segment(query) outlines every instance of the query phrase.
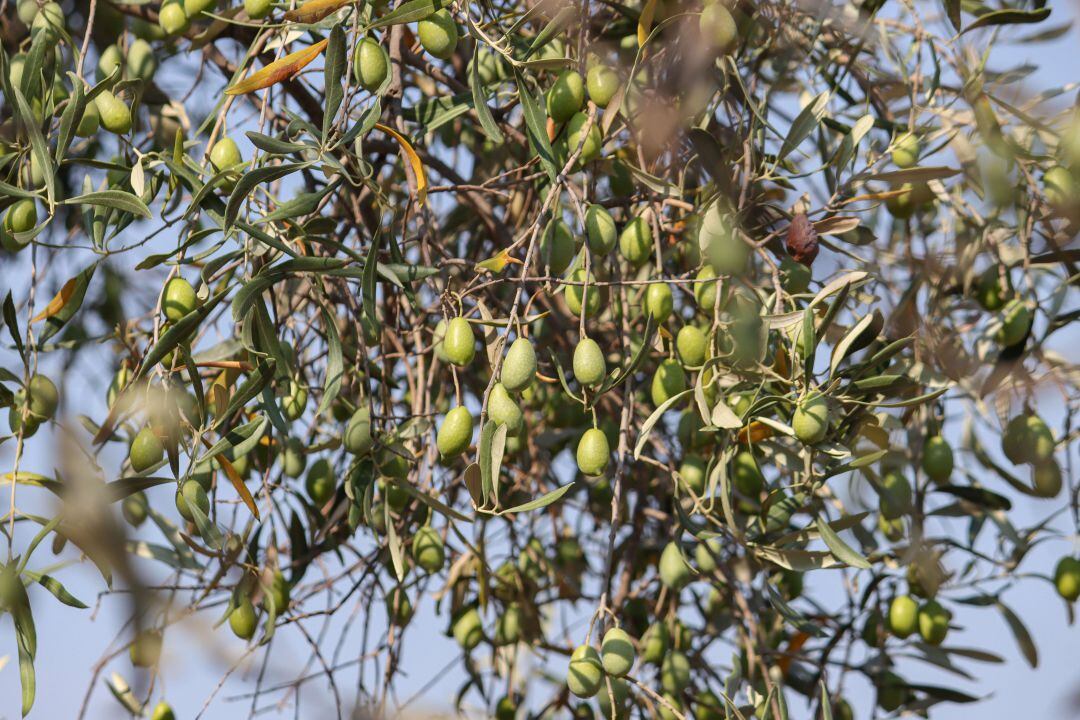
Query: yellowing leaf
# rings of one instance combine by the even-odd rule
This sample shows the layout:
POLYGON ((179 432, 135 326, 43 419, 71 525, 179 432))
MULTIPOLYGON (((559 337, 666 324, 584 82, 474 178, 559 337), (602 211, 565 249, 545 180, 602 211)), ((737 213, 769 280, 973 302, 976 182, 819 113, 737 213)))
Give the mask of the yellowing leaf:
POLYGON ((637 33, 638 46, 640 47, 644 45, 651 30, 655 12, 657 0, 647 0, 639 18, 637 33))
POLYGON ((494 256, 476 264, 474 269, 489 271, 496 274, 502 271, 509 264, 515 264, 522 265, 522 261, 512 256, 504 249, 494 256))
POLYGON ((77 278, 71 278, 66 282, 43 310, 32 319, 32 322, 36 322, 46 319, 55 315, 61 311, 74 294, 77 286, 77 278))
POLYGON ((297 8, 286 12, 284 18, 290 22, 309 23, 315 23, 355 0, 309 0, 297 8))
MULTIPOLYGON (((258 509, 250 492, 237 472, 230 461, 222 453, 215 456, 218 462, 225 472, 231 483, 245 504, 257 520, 261 520, 258 509)), ((213 445, 204 436, 201 441, 209 448, 213 445)))
POLYGON ((327 38, 315 44, 290 54, 273 62, 254 73, 247 78, 236 83, 225 90, 225 94, 230 95, 244 94, 265 88, 292 77, 297 74, 321 53, 328 43, 327 38))
POLYGON ((374 127, 393 137, 399 144, 403 152, 406 156, 412 169, 417 185, 417 200, 420 205, 425 204, 427 191, 427 181, 423 163, 409 141, 393 129, 377 122, 374 127))

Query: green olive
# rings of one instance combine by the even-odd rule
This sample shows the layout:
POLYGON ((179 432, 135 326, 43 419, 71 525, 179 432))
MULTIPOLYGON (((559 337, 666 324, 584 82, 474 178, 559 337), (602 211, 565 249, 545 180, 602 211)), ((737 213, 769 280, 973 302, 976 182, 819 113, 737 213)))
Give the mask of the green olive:
POLYGON ((463 367, 471 363, 475 355, 476 347, 476 338, 471 325, 466 318, 458 316, 452 319, 448 323, 443 341, 443 353, 449 362, 459 367, 463 367))
POLYGON ((471 445, 474 419, 471 413, 465 406, 458 406, 447 413, 437 433, 437 447, 443 459, 449 459, 459 456, 471 445))
POLYGON ((619 236, 619 248, 622 255, 632 266, 639 267, 648 261, 653 251, 653 241, 651 228, 647 218, 643 215, 639 215, 629 222, 623 229, 619 236))
POLYGON ((94 101, 98 112, 101 126, 108 131, 118 135, 126 134, 132 128, 132 116, 130 110, 126 104, 109 91, 105 90, 95 97, 94 101))
POLYGON ((172 321, 178 321, 196 309, 199 303, 194 287, 186 280, 180 277, 173 277, 166 285, 162 297, 162 309, 166 318, 172 321))
POLYGON ((1055 567, 1054 578, 1055 587, 1059 595, 1070 603, 1075 601, 1080 595, 1080 560, 1069 555, 1061 559, 1055 567))
POLYGON ((576 452, 576 458, 579 470, 586 476, 597 476, 602 475, 608 464, 610 457, 610 449, 607 437, 602 430, 591 428, 584 433, 579 441, 576 452))
POLYGON ((343 445, 347 452, 357 455, 367 454, 372 449, 374 442, 371 430, 370 411, 366 405, 356 410, 348 422, 346 426, 343 438, 343 445))
POLYGON ((459 35, 457 26, 450 12, 445 9, 440 9, 418 22, 418 33, 421 44, 426 51, 435 57, 444 60, 448 59, 453 55, 458 43, 459 35))
POLYGON ((906 595, 895 596, 890 605, 888 615, 889 631, 895 636, 901 639, 907 638, 918 629, 918 606, 914 599, 906 595))
POLYGON ((572 653, 567 673, 566 683, 569 691, 576 696, 582 698, 594 697, 600 691, 604 678, 603 669, 599 653, 591 646, 583 645, 576 648, 572 653))
POLYGON ((134 666, 147 668, 156 666, 160 658, 163 641, 162 632, 154 630, 146 630, 138 633, 129 648, 129 653, 131 661, 134 666))
POLYGON ((805 398, 798 403, 792 417, 792 426, 798 439, 805 444, 811 445, 821 442, 827 434, 829 427, 829 409, 825 399, 820 393, 814 393, 805 398))
POLYGON ((511 345, 501 367, 501 382, 507 390, 514 393, 520 393, 532 385, 535 379, 537 366, 536 354, 533 345, 527 338, 519 337, 511 345))
POLYGON ((915 166, 918 162, 921 146, 918 136, 911 133, 906 133, 898 138, 892 149, 891 156, 894 164, 900 168, 909 168, 915 166))
POLYGON ((159 10, 158 23, 163 32, 169 36, 175 35, 183 32, 188 28, 189 21, 182 2, 174 1, 165 3, 159 10))
POLYGON ((699 28, 702 38, 708 46, 714 49, 720 54, 727 54, 734 48, 738 39, 738 29, 732 15, 722 2, 716 2, 706 5, 699 18, 699 28))
POLYGON ((602 641, 600 653, 603 667, 607 674, 619 678, 626 676, 633 667, 636 657, 636 653, 633 641, 627 632, 619 628, 612 628, 605 633, 602 641))
POLYGON ((585 78, 589 97, 598 107, 606 108, 618 90, 620 83, 619 75, 615 69, 607 65, 597 64, 590 67, 585 78))
POLYGON ((411 552, 413 558, 417 565, 429 573, 435 573, 442 569, 445 563, 445 548, 441 537, 437 531, 429 526, 424 526, 419 529, 413 537, 411 552))
POLYGON ((244 0, 244 9, 249 18, 254 19, 261 19, 269 15, 272 9, 272 4, 271 0, 244 0))
POLYGON ((576 346, 573 357, 573 370, 575 379, 584 386, 595 386, 601 383, 606 375, 606 362, 602 351, 594 339, 586 337, 580 340, 576 346))
POLYGON ((585 98, 585 87, 583 79, 578 72, 571 70, 566 70, 559 75, 548 93, 546 102, 548 115, 556 124, 562 124, 574 116, 582 108, 585 98))
POLYGON ((354 52, 354 73, 360 85, 370 92, 375 92, 382 86, 389 74, 389 58, 388 54, 381 44, 373 38, 368 37, 363 39, 358 43, 354 52))
POLYGON ((129 461, 132 468, 136 473, 140 473, 156 465, 162 461, 164 454, 164 448, 162 442, 155 432, 149 427, 143 427, 132 440, 129 450, 129 461))
POLYGON ((687 389, 687 378, 682 366, 677 360, 669 358, 662 361, 652 379, 650 391, 653 404, 658 407, 671 398, 687 389))
POLYGON ((928 439, 924 445, 921 465, 924 471, 934 482, 943 483, 949 479, 954 467, 953 452, 948 442, 942 436, 935 436, 928 439))
POLYGON ((658 566, 659 575, 663 585, 673 590, 679 590, 690 581, 692 574, 691 568, 684 559, 677 542, 672 541, 667 544, 661 554, 658 566))
POLYGON ((337 485, 332 466, 328 460, 320 457, 308 470, 305 481, 305 488, 314 505, 318 508, 322 508, 334 497, 337 485))
POLYGON ((601 205, 591 204, 585 212, 585 225, 587 238, 590 251, 596 256, 603 257, 608 255, 614 248, 618 240, 616 224, 609 212, 601 205))
POLYGON ((918 609, 918 626, 919 634, 926 643, 936 646, 943 642, 948 632, 948 627, 951 617, 949 612, 935 600, 929 600, 918 609))
POLYGON ((229 616, 229 624, 231 629, 236 636, 242 639, 249 640, 254 636, 257 624, 256 612, 250 598, 244 597, 231 612, 229 616))
POLYGON ((700 367, 705 363, 708 343, 705 333, 697 326, 688 324, 683 326, 679 331, 676 337, 676 350, 680 359, 685 366, 692 368, 700 367))
POLYGON ((554 219, 547 225, 540 239, 539 250, 540 254, 538 259, 542 266, 548 267, 553 275, 561 275, 570 265, 573 260, 576 249, 574 240, 569 228, 561 219, 554 219))
POLYGON ((599 125, 595 122, 590 123, 588 115, 584 112, 578 112, 571 117, 567 124, 566 144, 568 153, 576 152, 581 147, 578 161, 579 165, 589 162, 599 156, 603 142, 603 137, 599 125))
POLYGON ((521 431, 523 423, 523 414, 519 406, 501 383, 496 383, 489 394, 487 411, 489 419, 497 425, 506 425, 508 435, 516 435, 521 431))
POLYGON ((470 651, 479 645, 483 638, 483 630, 481 617, 475 607, 470 607, 455 618, 452 624, 452 633, 455 639, 463 650, 470 651))

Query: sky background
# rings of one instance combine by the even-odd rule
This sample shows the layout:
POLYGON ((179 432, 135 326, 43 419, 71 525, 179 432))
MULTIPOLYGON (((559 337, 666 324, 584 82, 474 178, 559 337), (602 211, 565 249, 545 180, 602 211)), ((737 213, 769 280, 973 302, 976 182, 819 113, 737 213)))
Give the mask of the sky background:
MULTIPOLYGON (((1080 690, 1080 667, 1076 663, 1079 634, 1063 604, 1046 582, 1028 580, 1009 590, 1005 597, 1012 608, 1025 619, 1039 650, 1039 668, 1028 667, 1002 617, 992 609, 959 610, 947 645, 990 649, 1005 658, 1003 665, 965 663, 974 680, 960 679, 931 666, 908 663, 901 667, 911 681, 949 685, 989 699, 976 706, 940 705, 931 712, 935 720, 961 720, 975 713, 984 718, 1038 717, 1042 720, 1069 720, 1080 715, 1075 699, 1080 690)), ((95 685, 86 718, 105 720, 121 716, 119 707, 102 683, 115 670, 133 685, 146 682, 146 675, 133 670, 124 653, 94 679, 95 666, 106 651, 123 647, 129 608, 123 595, 110 595, 97 602, 104 583, 91 566, 84 564, 58 573, 68 588, 92 608, 83 612, 60 605, 38 587, 31 590, 39 638, 38 697, 31 718, 74 719, 90 686, 95 685)), ((153 698, 166 697, 182 720, 193 718, 200 712, 230 666, 240 658, 246 645, 226 631, 212 632, 208 624, 216 621, 220 608, 168 632, 161 674, 153 698)), ((411 708, 447 708, 464 675, 460 667, 450 664, 459 649, 434 616, 431 598, 422 599, 406 639, 403 664, 409 671, 397 682, 400 700, 426 687, 424 697, 411 708)), ((1025 82, 1025 92, 1058 87, 1080 80, 1076 58, 1080 35, 1075 28, 1056 41, 1039 45, 998 44, 991 65, 997 71, 1030 63, 1041 68, 1025 82)), ((64 390, 77 397, 75 410, 101 418, 111 369, 79 365, 68 378, 64 390)), ((10 617, 0 619, 0 666, 0 720, 18 718, 19 678, 10 617)), ((221 685, 203 718, 221 720, 247 716, 251 699, 228 701, 250 691, 258 666, 242 666, 221 685)), ((282 632, 276 639, 264 686, 292 681, 301 673, 310 653, 296 632, 282 632)), ((302 686, 303 718, 330 717, 330 688, 320 679, 302 686)), ((1075 549, 1075 540, 1058 540, 1039 545, 1026 560, 1023 568, 1048 572, 1060 556, 1075 549)), ((1033 524, 1046 516, 1049 505, 1007 493, 1017 503, 1010 517, 1017 527, 1033 524)), ((808 576, 808 584, 825 601, 841 598, 835 587, 838 574, 826 570, 808 576)), ((49 474, 49 443, 33 441, 21 467, 49 474)), ((20 489, 18 504, 28 510, 46 510, 45 492, 20 489)), ((318 619, 304 625, 313 634, 325 632, 332 649, 344 617, 324 626, 318 619)), ((1076 4, 1055 3, 1050 25, 1078 15, 1076 4)), ((260 717, 297 717, 292 701, 279 712, 260 703, 260 717)), ((1059 428, 1060 411, 1048 397, 1040 412, 1059 428)), ((380 597, 369 609, 373 629, 385 626, 380 597)), ((160 507, 171 506, 171 489, 151 490, 152 501, 160 507)), ((340 675, 340 692, 347 699, 356 674, 347 670, 340 675)), ((14 443, 0 445, 0 467, 10 468, 14 443)), ((866 710, 866 688, 855 683, 848 692, 866 710)), ((148 578, 161 571, 147 561, 136 561, 148 578)), ((45 547, 35 556, 32 568, 51 561, 45 547)), ((0 508, 8 505, 8 489, 0 489, 0 508)), ((1075 362, 1075 347, 1057 348, 1075 362)), ((795 705, 792 718, 806 717, 806 710, 795 705)), ((119 463, 119 448, 110 448, 115 465, 119 463)), ((591 605, 582 602, 579 612, 591 612, 591 605)), ((571 627, 577 618, 570 616, 564 620, 571 627)))

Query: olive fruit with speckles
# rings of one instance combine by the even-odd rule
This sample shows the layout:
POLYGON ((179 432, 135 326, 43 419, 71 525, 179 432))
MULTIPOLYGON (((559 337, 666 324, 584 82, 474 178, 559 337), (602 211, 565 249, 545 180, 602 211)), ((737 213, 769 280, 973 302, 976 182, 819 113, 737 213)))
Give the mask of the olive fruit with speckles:
POLYGON ((703 330, 695 325, 685 325, 679 331, 676 337, 676 351, 681 361, 688 367, 700 367, 705 363, 708 342, 703 330))
POLYGON ((618 240, 618 235, 615 222, 610 213, 601 205, 591 204, 585 212, 585 227, 589 250, 596 256, 603 257, 609 254, 614 248, 618 240))
POLYGON ((576 451, 576 459, 579 470, 586 476, 599 476, 603 474, 607 467, 610 457, 610 449, 607 437, 602 430, 591 428, 584 433, 579 441, 576 451))
POLYGON ((663 324, 672 314, 674 307, 674 301, 671 287, 666 283, 661 282, 649 284, 645 296, 645 310, 647 315, 651 315, 657 324, 663 324))
POLYGON ((578 161, 579 165, 586 163, 599 156, 603 142, 603 137, 599 125, 594 121, 590 122, 589 117, 585 112, 578 112, 571 117, 567 124, 566 131, 566 146, 568 154, 580 150, 578 161))
POLYGON ((110 91, 104 90, 94 99, 101 126, 110 132, 119 135, 126 134, 132 128, 132 116, 129 108, 126 104, 110 91))
POLYGON ((594 339, 584 337, 576 345, 573 357, 573 370, 575 379, 584 386, 594 386, 600 384, 606 374, 606 362, 602 351, 594 339))
POLYGON ((527 338, 519 337, 512 343, 502 364, 500 380, 508 391, 515 393, 521 393, 532 385, 535 379, 537 367, 536 353, 532 343, 527 338))
POLYGON ((626 224, 619 236, 619 250, 623 257, 634 267, 638 267, 647 262, 653 251, 653 244, 652 231, 648 220, 644 215, 639 215, 626 224))
POLYGON ((501 383, 496 383, 491 390, 488 400, 488 418, 497 425, 501 424, 506 426, 509 435, 517 435, 523 427, 523 414, 517 403, 501 383))
POLYGON ((675 359, 668 358, 661 362, 652 380, 650 389, 651 397, 653 404, 658 407, 671 398, 687 389, 687 377, 682 365, 675 359))
POLYGON ((447 413, 437 433, 437 448, 444 459, 454 458, 462 454, 471 444, 474 420, 470 411, 465 406, 458 406, 447 413))
POLYGON ((474 358, 476 349, 476 338, 471 325, 466 318, 460 316, 451 319, 447 325, 445 334, 443 338, 443 353, 449 362, 459 367, 463 367, 469 364, 474 358))

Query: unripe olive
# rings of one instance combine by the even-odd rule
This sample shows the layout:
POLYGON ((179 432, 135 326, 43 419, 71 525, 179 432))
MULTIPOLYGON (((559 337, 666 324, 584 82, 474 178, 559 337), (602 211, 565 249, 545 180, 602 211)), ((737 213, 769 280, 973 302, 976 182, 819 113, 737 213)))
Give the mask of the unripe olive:
POLYGON ((699 497, 703 495, 706 489, 707 479, 706 475, 707 463, 706 459, 699 455, 689 454, 685 456, 679 468, 679 475, 684 483, 694 496, 699 497))
POLYGON ((699 242, 707 262, 718 275, 739 276, 743 274, 753 250, 736 229, 732 220, 722 209, 720 203, 713 203, 703 216, 699 229, 699 242))
POLYGON ((216 0, 184 0, 184 7, 185 13, 189 19, 198 18, 198 16, 216 6, 216 0))
MULTIPOLYGON (((402 442, 396 442, 388 446, 384 446, 376 455, 376 464, 379 470, 384 476, 401 479, 407 478, 410 470, 413 454, 402 442)), ((397 510, 402 510, 409 496, 401 490, 401 501, 392 501, 390 506, 397 510)), ((393 485, 392 490, 397 487, 393 485)))
POLYGON ((572 235, 566 224, 560 219, 553 219, 545 228, 540 240, 539 249, 540 254, 538 259, 542 266, 548 267, 553 275, 561 275, 570 265, 573 260, 575 252, 575 243, 572 235))
POLYGON ((703 365, 706 359, 707 341, 705 334, 698 326, 688 324, 683 326, 679 331, 676 337, 676 351, 683 364, 689 367, 699 367, 703 365))
POLYGON ((520 606, 516 603, 510 603, 497 620, 494 639, 495 646, 504 646, 516 644, 522 637, 523 614, 520 606))
POLYGON ((578 267, 570 275, 568 279, 576 283, 588 283, 587 290, 584 284, 567 285, 564 294, 568 309, 575 315, 581 315, 583 308, 583 300, 585 314, 591 317, 596 315, 600 312, 603 298, 603 288, 594 284, 596 279, 590 271, 587 276, 583 267, 578 267))
POLYGON ((1054 498, 1060 493, 1063 484, 1061 471, 1055 459, 1051 458, 1034 464, 1032 473, 1034 489, 1039 496, 1045 498, 1054 498))
MULTIPOLYGON (((705 690, 698 693, 695 697, 695 720, 725 720, 725 707, 722 700, 709 690, 705 690)), ((836 717, 834 712, 834 720, 838 720, 836 717)))
POLYGON ((129 648, 129 653, 132 664, 137 667, 153 667, 158 663, 161 653, 163 639, 161 631, 147 630, 138 633, 129 648))
POLYGON ((935 600, 929 600, 918 609, 918 625, 919 633, 923 640, 931 645, 937 646, 943 642, 948 632, 948 626, 950 619, 950 613, 935 600))
POLYGON ((661 684, 664 690, 674 696, 678 696, 689 686, 690 678, 690 665, 687 657, 683 652, 675 650, 669 653, 665 658, 661 666, 661 684))
POLYGON ((495 720, 515 720, 517 711, 517 703, 509 696, 504 696, 498 702, 494 714, 495 720))
POLYGON ((324 507, 334 496, 336 488, 336 481, 332 467, 326 458, 320 458, 311 466, 306 475, 305 488, 314 505, 319 508, 324 507))
POLYGON ((892 189, 902 191, 897 195, 890 197, 886 200, 886 208, 895 218, 903 220, 910 218, 917 210, 930 203, 934 198, 934 194, 924 181, 916 183, 904 183, 898 188, 892 189))
POLYGON ((899 708, 907 698, 908 690, 901 678, 894 673, 886 671, 880 677, 877 683, 877 704, 887 712, 892 712, 899 708))
POLYGON ((370 92, 375 92, 382 86, 389 74, 389 57, 386 51, 378 41, 370 37, 363 39, 358 43, 354 52, 354 73, 360 85, 370 92))
POLYGON ((583 645, 575 649, 571 657, 567 673, 567 686, 570 692, 578 697, 585 698, 593 697, 600 691, 604 678, 600 656, 594 647, 583 645))
MULTIPOLYGON (((626 720, 630 717, 627 708, 630 697, 629 683, 620 677, 609 677, 606 682, 603 682, 597 696, 597 700, 600 710, 600 718, 610 720, 614 718, 618 720, 626 720), (610 696, 607 688, 607 681, 612 686, 610 696), (612 705, 612 694, 614 698, 614 709, 612 705)), ((589 708, 590 714, 586 716, 582 716, 581 720, 592 720, 591 709, 588 705, 578 705, 579 708, 589 708)))
POLYGON ((411 550, 412 556, 417 565, 429 573, 435 573, 443 568, 445 561, 445 548, 442 538, 436 530, 428 525, 419 529, 413 537, 411 550))
POLYGON ((175 506, 180 515, 189 522, 195 522, 195 516, 191 508, 192 502, 204 516, 208 516, 210 508, 209 499, 206 492, 196 480, 187 480, 180 485, 175 496, 175 506))
POLYGON ((96 77, 99 82, 110 76, 117 66, 123 67, 124 60, 123 55, 117 45, 113 44, 108 46, 102 51, 97 64, 96 71, 96 77))
POLYGON ((174 35, 182 32, 188 28, 188 18, 182 3, 177 1, 168 2, 161 7, 159 12, 158 23, 162 30, 168 35, 174 35))
POLYGON ((596 64, 587 71, 586 82, 589 97, 598 107, 606 108, 618 90, 620 82, 619 76, 616 70, 606 65, 596 64))
POLYGON ((661 362, 652 379, 650 391, 653 404, 658 407, 672 397, 687 389, 687 380, 685 372, 677 360, 669 358, 661 362))
POLYGON ((585 212, 585 227, 590 251, 596 256, 603 257, 609 254, 615 247, 618 237, 615 222, 609 212, 601 205, 591 204, 585 212))
POLYGON ((586 337, 580 340, 575 348, 573 359, 573 367, 574 377, 584 386, 594 386, 600 384, 606 375, 606 362, 602 351, 594 339, 586 337))
POLYGON ((244 9, 249 18, 254 19, 261 19, 267 16, 270 12, 272 8, 272 4, 271 0, 244 0, 244 9))
POLYGON ((661 554, 658 565, 658 570, 661 581, 665 586, 673 590, 679 590, 690 581, 692 572, 682 555, 677 542, 671 541, 665 547, 661 554))
POLYGON ((695 299, 700 310, 707 314, 711 314, 714 308, 717 290, 716 272, 711 265, 706 265, 699 270, 696 276, 697 281, 694 286, 694 293, 695 299))
POLYGON ((645 297, 645 308, 647 315, 651 315, 658 325, 664 323, 673 312, 674 302, 671 287, 666 283, 649 283, 645 297))
POLYGON ((600 653, 603 667, 606 673, 614 677, 624 677, 629 673, 635 663, 636 653, 632 639, 625 631, 619 628, 612 628, 604 634, 600 653))
POLYGON ((894 164, 900 168, 908 168, 917 164, 920 152, 920 143, 918 137, 911 133, 906 133, 899 138, 893 147, 891 155, 894 164))
POLYGON ((711 573, 715 571, 717 567, 717 558, 721 556, 722 545, 719 538, 712 538, 706 541, 698 543, 695 549, 695 560, 699 570, 703 573, 711 573))
POLYGON ((975 292, 976 299, 983 308, 990 311, 1000 310, 1005 305, 1012 293, 1011 277, 1008 272, 1000 273, 998 266, 991 266, 980 275, 976 283, 975 292))
POLYGON ((176 720, 174 712, 170 705, 166 701, 161 701, 155 706, 150 720, 176 720))
POLYGON ((290 602, 290 585, 279 569, 274 569, 270 585, 263 597, 263 606, 266 611, 270 612, 272 602, 276 615, 281 616, 287 609, 290 602))
POLYGON ((94 136, 98 131, 100 124, 100 115, 95 102, 89 102, 85 106, 82 114, 76 127, 76 135, 80 137, 87 138, 94 136))
POLYGON ((824 397, 818 393, 814 393, 800 401, 796 407, 792 419, 792 426, 798 439, 805 444, 811 445, 822 441, 827 433, 829 426, 829 412, 827 403, 824 397))
POLYGON ((708 46, 714 49, 720 54, 726 54, 735 48, 738 38, 738 30, 734 18, 722 2, 716 2, 705 6, 699 18, 699 28, 702 38, 708 46))
POLYGON ((346 426, 343 438, 343 445, 346 451, 355 455, 363 455, 370 451, 374 443, 371 431, 370 410, 366 405, 357 409, 348 422, 346 426))
POLYGON ((598 124, 593 121, 590 125, 588 115, 584 112, 578 112, 571 117, 567 124, 567 132, 566 141, 568 153, 572 153, 577 150, 580 144, 581 148, 578 158, 579 164, 583 164, 597 157, 600 153, 603 141, 603 137, 598 124), (589 126, 587 131, 584 129, 589 126))
POLYGON ((121 504, 121 511, 126 521, 134 527, 138 527, 146 520, 148 513, 148 502, 144 492, 140 491, 127 496, 121 504))
POLYGON ((471 607, 462 613, 452 622, 452 634, 462 649, 469 651, 478 646, 483 639, 482 621, 478 611, 475 607, 471 607))
POLYGON ((101 125, 108 131, 118 135, 126 134, 132 127, 132 118, 130 110, 126 104, 109 91, 105 90, 95 97, 94 101, 96 105, 101 125))
POLYGON ((247 640, 251 639, 255 633, 257 622, 255 609, 249 597, 243 597, 229 615, 229 624, 232 631, 236 636, 242 639, 247 640))
POLYGON ((407 625, 411 619, 413 614, 413 607, 407 594, 403 588, 399 586, 387 595, 386 602, 387 614, 391 622, 399 627, 403 627, 407 625))
POLYGON ((936 482, 943 483, 947 481, 953 470, 954 466, 953 452, 948 442, 942 436, 935 436, 928 439, 924 446, 921 464, 928 477, 936 482))
POLYGON ((440 9, 418 22, 418 34, 421 44, 426 51, 437 58, 445 60, 452 56, 457 46, 459 35, 457 26, 450 12, 445 9, 440 9))
POLYGON ((653 251, 653 241, 651 228, 647 218, 643 215, 639 215, 630 221, 623 229, 619 236, 619 248, 622 255, 632 266, 639 267, 647 262, 653 251))
POLYGON ((126 62, 126 70, 129 77, 149 82, 155 74, 157 67, 157 61, 152 48, 146 40, 136 38, 128 47, 126 62))
POLYGON ((732 461, 732 478, 735 488, 742 494, 748 498, 757 499, 760 495, 764 486, 764 479, 755 457, 751 451, 746 448, 737 452, 732 461))
POLYGON ((459 367, 463 367, 469 364, 475 356, 476 338, 470 323, 463 317, 452 318, 448 323, 443 341, 443 353, 450 362, 459 367))
POLYGON ((220 180, 222 189, 226 192, 231 192, 237 181, 237 168, 244 162, 238 146, 231 137, 225 136, 218 140, 210 150, 209 158, 212 167, 216 173, 231 171, 220 180))
POLYGON ((879 529, 886 538, 892 542, 898 542, 904 537, 905 525, 903 517, 892 519, 887 518, 883 515, 879 513, 878 520, 878 525, 879 529))
POLYGON ((496 383, 489 394, 487 411, 489 419, 497 425, 501 424, 506 426, 508 435, 517 435, 522 428, 523 420, 523 414, 520 408, 501 383, 496 383))
POLYGON ((667 653, 670 639, 668 628, 663 622, 656 622, 648 628, 642 638, 642 661, 654 664, 660 664, 667 653))
POLYGON ((896 519, 908 513, 911 509, 912 497, 911 485, 906 477, 900 472, 896 470, 891 470, 882 476, 879 494, 879 508, 883 517, 891 520, 896 519))
POLYGON ((464 406, 458 406, 447 413, 437 433, 437 448, 444 459, 451 459, 463 453, 471 444, 474 420, 470 411, 464 406))
POLYGON ((1070 556, 1066 556, 1061 559, 1055 567, 1054 578, 1054 584, 1059 595, 1070 603, 1075 601, 1080 595, 1080 560, 1070 556))
POLYGON ((40 374, 34 374, 28 382, 26 396, 31 413, 42 420, 48 420, 54 416, 59 402, 58 391, 54 384, 47 376, 40 374))
POLYGON ((162 461, 164 454, 164 448, 161 441, 151 428, 143 427, 132 440, 129 449, 129 460, 133 470, 137 473, 143 472, 162 461))
POLYGON ((307 456, 305 452, 304 444, 299 438, 293 437, 289 437, 285 441, 280 451, 278 462, 282 469, 282 471, 287 477, 294 478, 300 477, 307 465, 307 456))
POLYGON ((307 404, 308 398, 308 390, 297 380, 291 380, 289 384, 289 392, 281 400, 281 409, 284 416, 289 420, 294 421, 300 418, 303 414, 307 404))
POLYGON ((1064 166, 1053 166, 1046 171, 1043 177, 1044 192, 1049 203, 1055 207, 1067 209, 1075 205, 1077 200, 1080 196, 1080 190, 1074 177, 1064 166))
POLYGON ((515 393, 519 393, 531 386, 535 379, 537 366, 536 354, 533 345, 527 338, 519 337, 511 345, 501 367, 501 382, 508 391, 515 393))
POLYGON ((30 28, 38 12, 38 5, 36 0, 18 0, 16 7, 16 13, 20 21, 28 28, 30 28))
POLYGON ((579 441, 576 452, 576 458, 579 470, 586 476, 597 476, 602 475, 608 464, 610 457, 610 449, 606 435, 600 430, 596 428, 590 428, 584 433, 579 441))
POLYGON ((1015 464, 1042 462, 1052 458, 1056 442, 1049 428, 1038 416, 1031 414, 1017 415, 1008 423, 1002 436, 1002 449, 1007 458, 1015 464))
POLYGON ((1001 312, 1001 325, 995 338, 1001 347, 1006 348, 1016 345, 1024 341, 1032 325, 1032 312, 1027 303, 1018 298, 1009 302, 1001 312))
POLYGON ((194 287, 185 279, 181 277, 173 277, 166 285, 162 297, 162 310, 168 320, 178 321, 196 309, 199 303, 194 287))
POLYGON ((583 106, 585 98, 585 87, 582 77, 578 72, 571 70, 561 72, 547 95, 547 111, 549 116, 555 123, 560 124, 565 122, 575 115, 583 106))
POLYGON ((59 4, 54 2, 45 2, 38 10, 30 25, 31 37, 43 32, 50 38, 58 38, 65 29, 65 13, 59 4))
POLYGON ((901 595, 894 598, 890 604, 888 618, 890 632, 895 636, 901 639, 906 638, 916 631, 918 624, 918 607, 914 599, 906 595, 901 595))

